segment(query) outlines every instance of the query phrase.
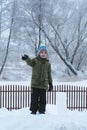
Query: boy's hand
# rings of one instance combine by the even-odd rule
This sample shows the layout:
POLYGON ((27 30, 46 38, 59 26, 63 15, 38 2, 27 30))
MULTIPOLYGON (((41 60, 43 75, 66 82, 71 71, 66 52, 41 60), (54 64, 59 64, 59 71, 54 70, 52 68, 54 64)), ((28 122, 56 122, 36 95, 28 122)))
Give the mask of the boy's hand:
POLYGON ((28 55, 24 54, 24 56, 22 56, 22 60, 24 60, 28 59, 28 55))
POLYGON ((52 83, 49 83, 49 87, 48 91, 52 91, 53 90, 53 86, 52 83))

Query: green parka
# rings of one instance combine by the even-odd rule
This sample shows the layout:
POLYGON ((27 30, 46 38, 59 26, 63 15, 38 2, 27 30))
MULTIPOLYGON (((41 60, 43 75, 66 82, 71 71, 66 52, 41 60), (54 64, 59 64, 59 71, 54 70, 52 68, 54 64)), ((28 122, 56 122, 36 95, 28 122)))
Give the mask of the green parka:
POLYGON ((51 83, 52 83, 51 70, 51 66, 48 59, 44 58, 46 59, 43 59, 38 56, 39 57, 33 58, 35 59, 28 58, 26 61, 26 63, 32 67, 32 76, 31 83, 31 87, 40 88, 44 89, 48 89, 48 84, 51 83))

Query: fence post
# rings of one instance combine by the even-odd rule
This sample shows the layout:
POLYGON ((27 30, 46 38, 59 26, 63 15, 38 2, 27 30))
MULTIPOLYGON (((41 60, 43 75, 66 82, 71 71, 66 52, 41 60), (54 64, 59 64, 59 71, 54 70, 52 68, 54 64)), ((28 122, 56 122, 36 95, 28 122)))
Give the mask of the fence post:
POLYGON ((12 85, 10 85, 10 91, 9 89, 10 93, 10 108, 8 109, 12 110, 12 85))
POLYGON ((83 108, 85 108, 85 104, 86 100, 85 95, 86 91, 84 86, 84 92, 83 103, 83 108))
POLYGON ((54 103, 56 106, 56 85, 54 88, 54 103))
POLYGON ((0 109, 2 106, 2 86, 0 86, 0 109))
POLYGON ((86 89, 86 110, 87 108, 87 87, 86 89))

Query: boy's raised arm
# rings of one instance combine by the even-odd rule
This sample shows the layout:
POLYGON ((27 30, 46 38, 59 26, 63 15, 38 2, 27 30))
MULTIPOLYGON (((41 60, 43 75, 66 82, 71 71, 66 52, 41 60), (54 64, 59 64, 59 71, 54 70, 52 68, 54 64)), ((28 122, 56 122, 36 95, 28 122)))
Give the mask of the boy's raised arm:
POLYGON ((24 55, 23 57, 22 55, 22 60, 23 60, 29 65, 32 67, 35 65, 35 58, 33 59, 29 58, 29 56, 25 54, 24 55))

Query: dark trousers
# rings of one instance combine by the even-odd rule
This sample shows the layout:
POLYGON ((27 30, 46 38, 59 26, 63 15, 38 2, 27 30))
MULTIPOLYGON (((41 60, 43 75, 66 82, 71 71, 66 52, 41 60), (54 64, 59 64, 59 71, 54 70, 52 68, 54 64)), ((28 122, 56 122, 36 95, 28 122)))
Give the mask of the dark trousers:
POLYGON ((32 87, 31 97, 31 101, 30 110, 33 112, 37 112, 37 110, 40 112, 45 112, 46 102, 46 90, 45 89, 33 88, 32 87))

